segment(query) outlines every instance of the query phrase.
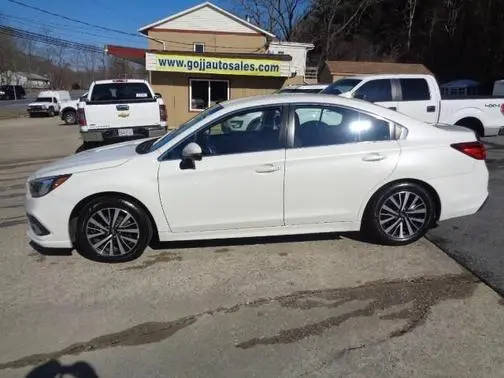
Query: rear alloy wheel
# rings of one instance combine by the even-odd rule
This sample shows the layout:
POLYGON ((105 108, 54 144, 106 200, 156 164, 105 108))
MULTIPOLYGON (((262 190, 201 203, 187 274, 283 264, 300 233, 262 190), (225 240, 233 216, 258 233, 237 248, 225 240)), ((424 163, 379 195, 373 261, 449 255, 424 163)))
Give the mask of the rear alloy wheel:
POLYGON ((66 125, 71 125, 75 124, 77 120, 76 115, 77 114, 73 111, 66 111, 63 115, 63 119, 66 125))
POLYGON ((152 236, 152 229, 149 218, 141 208, 130 202, 123 199, 114 199, 105 197, 93 200, 81 213, 78 223, 78 250, 87 257, 96 261, 109 262, 123 262, 135 259, 143 253, 152 236))
POLYGON ((411 243, 421 238, 435 222, 435 203, 431 195, 425 188, 420 185, 412 183, 404 183, 387 188, 376 195, 373 199, 367 212, 365 222, 367 230, 379 241, 385 244, 394 245, 403 245, 411 243))

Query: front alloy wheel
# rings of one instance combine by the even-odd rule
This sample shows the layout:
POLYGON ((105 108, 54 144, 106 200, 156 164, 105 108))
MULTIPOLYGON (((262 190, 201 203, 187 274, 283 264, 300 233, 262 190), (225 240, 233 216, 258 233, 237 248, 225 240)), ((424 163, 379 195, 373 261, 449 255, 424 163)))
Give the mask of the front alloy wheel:
POLYGON ((141 255, 152 238, 152 227, 150 219, 141 206, 122 198, 101 197, 93 200, 84 207, 78 219, 77 230, 77 249, 84 256, 97 261, 108 262, 121 262, 133 260, 141 255))
POLYGON ((126 255, 132 251, 137 245, 139 240, 140 232, 139 226, 133 216, 126 210, 118 208, 106 208, 93 213, 87 222, 86 231, 86 235, 87 239, 97 254, 103 256, 121 256, 126 255))

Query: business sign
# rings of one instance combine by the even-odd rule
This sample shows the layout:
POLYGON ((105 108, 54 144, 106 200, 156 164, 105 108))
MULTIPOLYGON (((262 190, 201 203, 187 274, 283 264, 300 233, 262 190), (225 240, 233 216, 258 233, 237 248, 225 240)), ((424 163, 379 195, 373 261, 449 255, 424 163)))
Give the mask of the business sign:
POLYGON ((188 55, 166 54, 146 53, 146 70, 151 71, 178 72, 184 73, 205 74, 238 75, 278 77, 287 77, 291 76, 289 61, 283 61, 268 59, 259 59, 228 57, 212 57, 200 55, 188 55))

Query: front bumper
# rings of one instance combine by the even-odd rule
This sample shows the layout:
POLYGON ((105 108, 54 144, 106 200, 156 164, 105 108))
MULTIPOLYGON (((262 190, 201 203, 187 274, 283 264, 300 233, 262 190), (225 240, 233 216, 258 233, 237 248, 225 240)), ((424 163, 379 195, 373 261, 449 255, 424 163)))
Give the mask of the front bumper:
POLYGON ((49 110, 47 109, 32 109, 28 108, 27 111, 30 114, 48 114, 49 110))
POLYGON ((39 229, 36 233, 36 227, 32 224, 33 220, 29 223, 27 234, 30 240, 36 244, 46 248, 72 248, 72 244, 69 233, 68 222, 70 215, 66 209, 72 208, 63 204, 61 200, 52 196, 50 198, 51 193, 44 197, 40 198, 31 198, 28 189, 25 199, 25 210, 29 217, 33 217, 48 233, 43 232, 41 235, 39 229), (57 207, 58 211, 54 211, 57 207))
POLYGON ((126 127, 123 129, 130 129, 133 131, 133 135, 127 136, 119 136, 119 132, 120 128, 100 129, 95 130, 91 130, 86 132, 81 131, 81 136, 84 142, 100 142, 108 140, 119 139, 136 139, 143 138, 156 137, 163 136, 166 132, 166 127, 160 126, 142 126, 140 127, 126 127))

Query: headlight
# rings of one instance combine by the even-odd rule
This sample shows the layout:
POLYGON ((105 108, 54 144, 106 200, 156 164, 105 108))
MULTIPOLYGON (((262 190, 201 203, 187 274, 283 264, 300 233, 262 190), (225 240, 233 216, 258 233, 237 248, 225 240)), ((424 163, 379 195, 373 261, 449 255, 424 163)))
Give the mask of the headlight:
POLYGON ((33 180, 29 182, 30 193, 32 197, 37 198, 44 196, 61 185, 70 178, 71 174, 66 175, 47 177, 33 180))
POLYGON ((42 105, 43 110, 44 109, 47 109, 47 105, 42 105))

